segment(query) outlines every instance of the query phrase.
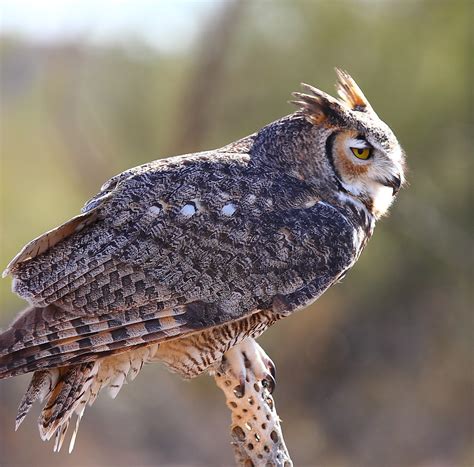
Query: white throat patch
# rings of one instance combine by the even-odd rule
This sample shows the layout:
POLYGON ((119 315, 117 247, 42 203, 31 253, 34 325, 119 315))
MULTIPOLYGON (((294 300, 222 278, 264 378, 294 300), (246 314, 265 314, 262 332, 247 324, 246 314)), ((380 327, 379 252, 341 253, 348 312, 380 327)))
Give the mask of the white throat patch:
POLYGON ((393 188, 389 187, 378 184, 371 188, 371 194, 373 202, 373 211, 374 215, 378 218, 382 216, 387 212, 393 201, 393 188))

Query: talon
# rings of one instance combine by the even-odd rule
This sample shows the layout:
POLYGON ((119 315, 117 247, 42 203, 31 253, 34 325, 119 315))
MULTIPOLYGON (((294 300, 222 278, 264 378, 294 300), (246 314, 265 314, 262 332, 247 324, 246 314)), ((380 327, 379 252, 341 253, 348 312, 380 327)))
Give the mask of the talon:
POLYGON ((273 375, 268 374, 266 378, 267 379, 262 380, 262 385, 266 388, 267 388, 270 394, 273 394, 274 391, 276 386, 276 382, 273 376, 273 375))
POLYGON ((274 380, 276 380, 276 367, 272 361, 270 360, 268 363, 268 368, 274 380))
POLYGON ((232 385, 235 397, 241 398, 245 395, 247 382, 255 381, 259 381, 264 388, 272 394, 276 386, 276 369, 274 364, 265 352, 254 340, 249 338, 228 350, 222 360, 222 373, 226 373, 230 375, 232 379, 238 383, 233 382, 232 385))

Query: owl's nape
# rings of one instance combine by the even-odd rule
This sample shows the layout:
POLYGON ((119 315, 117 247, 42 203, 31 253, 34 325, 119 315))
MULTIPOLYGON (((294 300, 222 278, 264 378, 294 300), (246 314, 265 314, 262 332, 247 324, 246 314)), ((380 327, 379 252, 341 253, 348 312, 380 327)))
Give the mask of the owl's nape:
POLYGON ((380 120, 354 80, 346 72, 338 71, 338 99, 305 84, 305 93, 294 93, 299 110, 270 124, 253 134, 216 150, 156 161, 122 172, 103 185, 102 191, 84 206, 83 213, 32 241, 14 258, 5 272, 13 276, 13 289, 32 305, 0 335, 0 379, 31 372, 35 373, 20 406, 17 424, 21 422, 35 400, 46 400, 39 426, 42 439, 56 437, 55 450, 60 448, 73 413, 81 419, 86 405, 94 402, 101 390, 107 388, 114 398, 127 379, 134 379, 145 363, 160 362, 187 379, 212 371, 245 352, 255 373, 271 383, 262 361, 270 368, 269 359, 260 351, 238 348, 245 340, 257 338, 277 321, 317 300, 327 289, 338 282, 355 263, 374 231, 375 222, 386 212, 403 180, 404 154, 389 127, 380 120))

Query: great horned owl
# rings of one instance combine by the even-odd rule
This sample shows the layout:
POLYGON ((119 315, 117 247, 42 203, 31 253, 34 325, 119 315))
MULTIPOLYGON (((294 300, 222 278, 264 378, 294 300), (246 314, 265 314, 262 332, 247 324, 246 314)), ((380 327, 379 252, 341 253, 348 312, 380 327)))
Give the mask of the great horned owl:
POLYGON ((302 85, 306 93, 294 93, 299 110, 268 125, 257 132, 220 149, 150 162, 117 175, 103 185, 99 194, 86 203, 80 215, 29 243, 9 264, 4 274, 13 275, 13 291, 31 304, 0 336, 0 379, 33 371, 33 378, 18 410, 17 425, 22 421, 35 399, 47 400, 38 423, 43 440, 56 434, 56 450, 60 447, 73 412, 81 418, 86 403, 92 403, 104 386, 115 396, 127 377, 134 378, 144 363, 158 360, 188 379, 213 368, 242 344, 249 358, 259 358, 269 369, 272 364, 253 340, 276 321, 313 302, 353 266, 373 232, 375 222, 386 213, 404 179, 404 154, 391 129, 380 120, 350 75, 338 70, 338 100, 308 85, 302 85))

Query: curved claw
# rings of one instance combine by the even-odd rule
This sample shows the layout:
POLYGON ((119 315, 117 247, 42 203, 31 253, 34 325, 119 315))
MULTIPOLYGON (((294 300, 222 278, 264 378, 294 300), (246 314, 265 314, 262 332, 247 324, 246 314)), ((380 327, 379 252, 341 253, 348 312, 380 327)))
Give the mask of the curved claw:
POLYGON ((274 391, 276 386, 276 382, 273 376, 273 375, 268 374, 266 378, 263 380, 262 381, 262 385, 266 388, 267 388, 270 394, 273 394, 274 391))
POLYGON ((272 360, 269 360, 268 364, 267 365, 270 372, 275 382, 276 378, 276 367, 272 360))

